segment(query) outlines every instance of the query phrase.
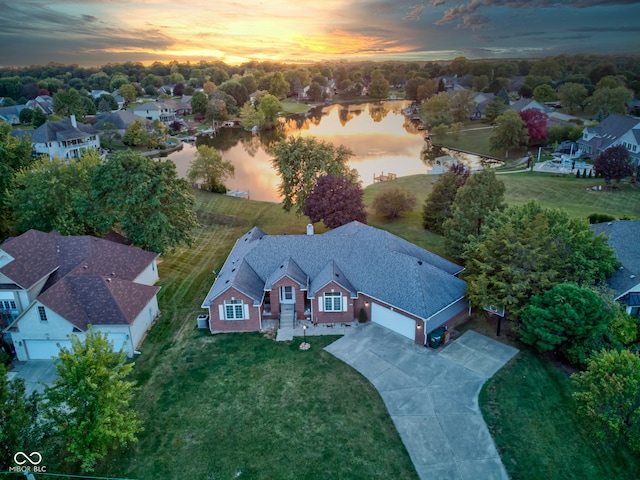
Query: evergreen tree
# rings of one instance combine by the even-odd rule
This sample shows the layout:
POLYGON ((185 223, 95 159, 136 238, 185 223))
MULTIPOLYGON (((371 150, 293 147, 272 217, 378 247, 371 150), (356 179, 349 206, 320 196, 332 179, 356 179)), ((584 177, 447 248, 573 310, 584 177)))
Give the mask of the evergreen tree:
POLYGON ((451 217, 451 209, 458 189, 464 185, 469 175, 468 170, 462 166, 461 172, 454 166, 440 177, 433 189, 425 201, 423 208, 423 222, 424 228, 439 234, 444 234, 443 226, 444 222, 451 217))
POLYGON ((503 182, 496 177, 495 172, 491 169, 484 169, 479 172, 473 174, 457 192, 452 207, 451 218, 444 222, 443 227, 445 238, 445 247, 448 253, 457 258, 461 258, 466 246, 469 242, 469 236, 478 236, 486 218, 490 212, 504 208, 504 197, 505 187, 503 182))

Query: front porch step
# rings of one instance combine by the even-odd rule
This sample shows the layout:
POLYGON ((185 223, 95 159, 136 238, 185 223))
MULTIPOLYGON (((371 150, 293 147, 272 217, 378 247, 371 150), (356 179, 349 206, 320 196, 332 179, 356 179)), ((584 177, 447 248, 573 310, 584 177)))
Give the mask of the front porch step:
POLYGON ((282 305, 280 315, 280 328, 295 328, 295 311, 293 305, 282 305))

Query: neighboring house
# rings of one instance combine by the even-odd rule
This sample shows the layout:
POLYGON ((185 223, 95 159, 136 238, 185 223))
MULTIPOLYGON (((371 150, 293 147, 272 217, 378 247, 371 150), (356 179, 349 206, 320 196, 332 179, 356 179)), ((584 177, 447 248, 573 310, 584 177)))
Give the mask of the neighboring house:
POLYGON ((96 116, 97 120, 94 125, 98 130, 106 123, 110 123, 114 125, 119 135, 124 136, 127 128, 135 121, 146 123, 149 121, 144 119, 143 119, 129 111, 123 110, 118 110, 118 111, 107 113, 101 113, 96 116))
POLYGON ((12 125, 20 125, 20 112, 27 106, 21 105, 16 105, 14 106, 4 107, 0 107, 0 120, 4 121, 12 125))
POLYGON ((176 120, 176 111, 172 106, 164 102, 158 101, 154 102, 146 102, 137 106, 130 111, 138 116, 153 121, 158 120, 167 125, 176 120))
POLYGON ((545 105, 540 103, 533 99, 523 97, 514 102, 510 103, 509 109, 519 112, 530 109, 534 109, 542 112, 548 114, 550 114, 552 110, 545 105))
POLYGON ((638 167, 640 162, 640 118, 616 114, 611 114, 596 126, 584 128, 582 137, 576 141, 583 152, 588 155, 595 157, 609 148, 618 145, 624 145, 628 150, 634 164, 638 167))
MULTIPOLYGON (((488 104, 492 101, 496 94, 491 93, 473 92, 472 100, 474 103, 473 111, 472 115, 472 119, 477 119, 484 118, 485 114, 484 113, 486 109, 488 104)), ((505 107, 506 110, 506 104, 505 107)))
POLYGON ((607 235, 609 245, 613 248, 621 266, 606 282, 614 292, 615 300, 623 304, 629 314, 636 317, 640 316, 640 244, 638 240, 640 236, 640 220, 622 220, 592 225, 592 229, 595 233, 607 235))
POLYGON ((271 321, 280 319, 280 326, 293 326, 296 320, 308 320, 316 324, 348 323, 358 319, 362 309, 370 320, 397 332, 423 346, 429 332, 445 324, 451 327, 466 317, 468 303, 464 296, 466 283, 455 276, 462 271, 461 267, 387 232, 356 222, 351 223, 322 234, 313 234, 313 225, 308 226, 306 235, 268 235, 255 226, 237 241, 202 305, 209 310, 209 327, 212 332, 258 331, 271 321))
POLYGON ((53 100, 51 96, 47 95, 42 95, 37 97, 33 100, 29 100, 25 105, 25 106, 34 110, 37 109, 41 110, 44 114, 48 116, 54 114, 53 104, 53 100))
POLYGON ((158 280, 156 261, 158 254, 110 241, 89 236, 62 236, 56 233, 45 233, 35 230, 29 230, 21 235, 6 241, 0 245, 0 300, 10 324, 5 329, 13 344, 18 360, 47 359, 58 354, 60 346, 70 346, 68 335, 73 334, 82 337, 90 325, 107 335, 117 349, 123 347, 129 357, 139 348, 146 333, 159 313, 156 295, 160 287, 153 286, 158 280))
POLYGON ((34 153, 48 155, 50 159, 57 157, 63 159, 79 158, 83 152, 92 149, 99 149, 100 145, 99 135, 97 131, 93 126, 77 122, 75 116, 71 114, 71 118, 66 118, 52 122, 47 122, 36 129, 32 131, 26 130, 15 130, 11 133, 19 137, 26 136, 30 136, 33 147, 34 153))

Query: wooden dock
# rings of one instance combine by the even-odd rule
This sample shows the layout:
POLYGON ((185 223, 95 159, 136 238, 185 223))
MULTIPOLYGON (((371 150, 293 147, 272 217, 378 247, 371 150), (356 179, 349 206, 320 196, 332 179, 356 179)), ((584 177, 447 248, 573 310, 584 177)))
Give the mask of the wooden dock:
POLYGON ((390 173, 386 174, 386 175, 382 172, 380 176, 373 176, 373 181, 374 183, 388 181, 395 180, 398 176, 394 173, 390 173))

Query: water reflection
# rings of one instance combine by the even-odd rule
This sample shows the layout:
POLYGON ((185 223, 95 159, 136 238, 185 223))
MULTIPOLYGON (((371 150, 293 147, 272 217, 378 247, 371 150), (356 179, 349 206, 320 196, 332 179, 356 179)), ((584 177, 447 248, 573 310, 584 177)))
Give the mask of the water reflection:
MULTIPOLYGON (((352 105, 334 105, 313 109, 308 114, 285 118, 278 129, 254 135, 241 129, 221 129, 216 136, 198 138, 198 144, 203 143, 219 150, 223 158, 235 165, 235 177, 224 182, 228 188, 234 190, 249 191, 252 200, 280 201, 277 189, 280 180, 273 168, 268 150, 277 142, 293 135, 310 136, 338 145, 342 144, 355 152, 349 164, 358 171, 364 186, 371 185, 374 177, 384 173, 395 173, 398 177, 416 174, 440 173, 444 168, 438 158, 447 155, 457 158, 463 158, 458 154, 448 150, 435 148, 425 141, 416 124, 405 118, 401 111, 409 103, 398 101, 352 105)), ((182 150, 168 156, 176 164, 179 175, 184 177, 196 152, 194 145, 185 145, 182 150)), ((472 162, 480 165, 480 158, 465 158, 464 163, 472 162)))

